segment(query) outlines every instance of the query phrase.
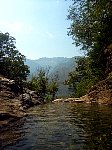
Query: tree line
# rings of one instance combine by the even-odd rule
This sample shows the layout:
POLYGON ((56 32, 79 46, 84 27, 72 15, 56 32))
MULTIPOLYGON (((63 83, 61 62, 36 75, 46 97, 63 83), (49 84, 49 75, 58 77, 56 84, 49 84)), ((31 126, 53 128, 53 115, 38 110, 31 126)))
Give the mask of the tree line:
POLYGON ((85 53, 85 57, 81 58, 77 61, 78 65, 74 72, 69 73, 68 80, 65 81, 65 84, 69 85, 69 88, 73 90, 75 96, 79 97, 85 94, 92 85, 101 80, 103 80, 110 76, 112 76, 112 1, 110 0, 80 0, 73 0, 73 4, 70 6, 69 10, 68 19, 71 20, 71 25, 68 31, 68 35, 71 36, 76 46, 80 46, 81 48, 85 53))

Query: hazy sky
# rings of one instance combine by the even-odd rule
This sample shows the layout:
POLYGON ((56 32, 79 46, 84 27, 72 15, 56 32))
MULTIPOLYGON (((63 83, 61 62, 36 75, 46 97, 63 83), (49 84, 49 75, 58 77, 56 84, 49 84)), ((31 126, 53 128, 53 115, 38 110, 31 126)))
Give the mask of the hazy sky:
POLYGON ((72 57, 74 56, 81 55, 81 53, 79 49, 75 47, 76 46, 71 43, 73 42, 71 38, 67 36, 67 29, 70 25, 70 21, 67 20, 68 9, 70 4, 71 4, 71 0, 66 0, 68 1, 62 0, 0 0, 0 31, 4 33, 7 32, 12 36, 16 38, 16 45, 19 51, 28 58, 33 59, 37 59, 43 57, 72 57))

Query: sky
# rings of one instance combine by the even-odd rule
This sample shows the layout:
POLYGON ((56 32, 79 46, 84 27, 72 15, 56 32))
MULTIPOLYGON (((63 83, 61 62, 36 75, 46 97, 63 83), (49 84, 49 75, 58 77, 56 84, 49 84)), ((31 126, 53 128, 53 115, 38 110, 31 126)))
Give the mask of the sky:
POLYGON ((73 41, 67 34, 68 29, 66 29, 70 27, 70 22, 67 18, 68 10, 71 3, 71 0, 20 0, 0 0, 0 30, 3 34, 7 32, 12 36, 16 38, 16 46, 19 51, 28 58, 31 59, 36 59, 44 57, 72 57, 82 55, 81 51, 73 44, 72 45, 73 41))

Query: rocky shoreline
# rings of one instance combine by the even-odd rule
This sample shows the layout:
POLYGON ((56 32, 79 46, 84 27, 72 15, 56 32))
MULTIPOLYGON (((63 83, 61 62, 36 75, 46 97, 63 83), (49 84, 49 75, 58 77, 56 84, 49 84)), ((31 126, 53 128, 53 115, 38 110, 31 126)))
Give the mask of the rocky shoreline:
MULTIPOLYGON (((14 80, 10 80, 2 77, 0 77, 0 128, 1 130, 4 126, 5 127, 12 122, 19 119, 26 115, 27 115, 26 112, 27 109, 36 105, 43 104, 44 102, 44 101, 41 96, 38 95, 33 91, 27 89, 21 90, 21 87, 17 84, 16 84, 14 80)), ((106 78, 108 79, 99 82, 94 86, 90 89, 86 95, 79 98, 72 98, 62 99, 64 98, 54 100, 53 103, 61 102, 80 103, 96 103, 101 104, 112 105, 112 78, 106 78)))
POLYGON ((72 98, 62 99, 64 98, 54 100, 53 103, 59 102, 63 102, 78 103, 91 103, 89 104, 93 103, 102 104, 108 105, 112 105, 112 77, 108 77, 108 78, 99 82, 95 85, 92 87, 91 88, 87 93, 87 94, 79 98, 72 98))
POLYGON ((14 80, 10 80, 6 78, 0 77, 0 129, 7 126, 9 123, 13 122, 26 115, 26 110, 29 108, 35 106, 33 105, 38 105, 43 103, 43 99, 39 96, 33 91, 31 91, 27 89, 21 90, 21 88, 14 80))
POLYGON ((108 77, 108 78, 99 82, 90 89, 84 97, 83 95, 80 99, 85 101, 87 103, 95 103, 108 105, 112 105, 112 77, 108 77))

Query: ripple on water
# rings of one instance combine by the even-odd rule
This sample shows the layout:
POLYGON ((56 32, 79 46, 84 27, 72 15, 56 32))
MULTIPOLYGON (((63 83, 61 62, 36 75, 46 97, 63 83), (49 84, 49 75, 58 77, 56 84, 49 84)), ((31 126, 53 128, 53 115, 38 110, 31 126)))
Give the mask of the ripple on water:
POLYGON ((107 106, 100 106, 96 105, 90 106, 92 105, 78 104, 61 103, 57 104, 47 104, 39 106, 29 110, 28 115, 27 117, 23 118, 23 123, 18 127, 19 126, 14 127, 16 128, 10 129, 1 134, 8 135, 10 135, 9 138, 6 138, 2 139, 2 148, 4 147, 5 150, 51 150, 49 149, 58 150, 79 150, 102 149, 109 150, 111 149, 112 141, 112 108, 107 106), (15 135, 12 139, 13 140, 9 140, 9 139, 11 135, 15 135), (17 136, 16 131, 19 135, 17 136))

